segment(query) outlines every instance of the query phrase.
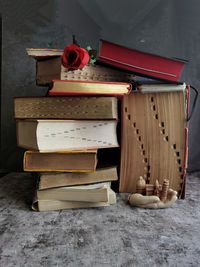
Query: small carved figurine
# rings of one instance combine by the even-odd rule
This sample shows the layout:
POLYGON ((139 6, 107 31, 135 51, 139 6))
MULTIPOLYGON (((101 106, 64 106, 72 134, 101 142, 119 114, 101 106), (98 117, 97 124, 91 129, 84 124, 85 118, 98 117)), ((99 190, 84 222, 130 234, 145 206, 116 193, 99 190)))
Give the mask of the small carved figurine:
POLYGON ((158 181, 156 178, 154 189, 154 195, 159 197, 160 195, 160 186, 158 181))
POLYGON ((141 175, 137 181, 136 186, 136 192, 140 194, 145 194, 146 188, 146 181, 145 180, 141 175))
POLYGON ((162 187, 161 196, 160 194, 160 199, 163 203, 164 202, 166 201, 169 188, 169 180, 168 179, 164 179, 162 187))

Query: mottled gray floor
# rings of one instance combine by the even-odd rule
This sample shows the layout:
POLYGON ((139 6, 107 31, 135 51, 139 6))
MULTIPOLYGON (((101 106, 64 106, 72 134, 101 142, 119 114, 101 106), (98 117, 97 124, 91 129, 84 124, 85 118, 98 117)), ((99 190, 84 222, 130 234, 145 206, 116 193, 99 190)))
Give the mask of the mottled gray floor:
POLYGON ((124 200, 124 195, 118 196, 118 200, 117 205, 98 209, 70 210, 40 213, 31 211, 30 208, 34 184, 33 178, 27 174, 21 174, 8 174, 0 179, 0 231, 1 235, 0 244, 1 245, 0 252, 1 256, 0 261, 0 267, 19 266, 68 266, 72 267, 83 266, 177 266, 200 266, 200 178, 190 177, 188 178, 186 194, 186 200, 179 200, 172 208, 164 210, 146 210, 129 207, 124 200))

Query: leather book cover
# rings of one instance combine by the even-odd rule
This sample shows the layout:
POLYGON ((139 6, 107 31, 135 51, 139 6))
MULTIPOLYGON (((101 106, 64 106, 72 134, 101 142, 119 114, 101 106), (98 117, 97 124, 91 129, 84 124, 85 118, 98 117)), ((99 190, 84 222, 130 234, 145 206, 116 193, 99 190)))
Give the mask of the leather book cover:
POLYGON ((177 60, 156 55, 144 52, 129 48, 103 40, 101 40, 99 49, 99 53, 98 60, 103 63, 114 66, 120 69, 128 70, 129 71, 147 76, 165 80, 175 82, 179 82, 181 78, 181 74, 185 65, 185 61, 177 60))

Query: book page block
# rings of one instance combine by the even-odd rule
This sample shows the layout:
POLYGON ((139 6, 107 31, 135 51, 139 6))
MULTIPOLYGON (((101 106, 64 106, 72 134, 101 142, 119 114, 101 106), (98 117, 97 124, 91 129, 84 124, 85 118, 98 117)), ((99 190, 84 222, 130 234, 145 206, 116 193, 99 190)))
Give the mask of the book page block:
POLYGON ((185 139, 185 129, 186 125, 185 114, 185 92, 169 92, 167 93, 152 93, 148 94, 134 93, 124 97, 122 108, 122 140, 121 155, 120 178, 120 192, 135 192, 136 188, 136 182, 139 176, 143 176, 148 183, 154 184, 157 178, 160 184, 165 179, 169 179, 171 188, 180 192, 181 190, 184 171, 185 139))

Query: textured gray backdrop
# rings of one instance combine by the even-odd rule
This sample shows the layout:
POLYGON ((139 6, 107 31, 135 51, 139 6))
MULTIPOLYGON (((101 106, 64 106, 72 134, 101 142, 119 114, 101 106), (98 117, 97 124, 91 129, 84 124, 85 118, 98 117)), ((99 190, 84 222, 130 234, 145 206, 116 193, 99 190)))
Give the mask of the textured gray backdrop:
MULTIPOLYGON (((90 45, 97 48, 99 37, 131 47, 149 52, 160 54, 166 56, 184 58, 190 60, 184 73, 184 80, 198 88, 200 85, 200 55, 199 51, 200 35, 200 2, 197 0, 170 0, 166 1, 156 0, 151 0, 147 1, 143 0, 108 0, 83 0, 50 0, 0 0, 0 11, 2 15, 3 25, 2 50, 2 76, 1 99, 1 170, 7 171, 20 170, 22 166, 22 150, 16 147, 15 124, 13 117, 13 98, 17 96, 34 95, 44 95, 47 89, 35 87, 35 74, 34 61, 27 56, 25 50, 26 47, 45 47, 50 44, 53 47, 61 48, 70 43, 72 34, 74 33, 82 46, 90 45)), ((189 172, 194 171, 198 171, 200 167, 200 145, 199 132, 200 118, 199 113, 200 109, 198 100, 197 107, 190 123, 189 146, 189 172)))

